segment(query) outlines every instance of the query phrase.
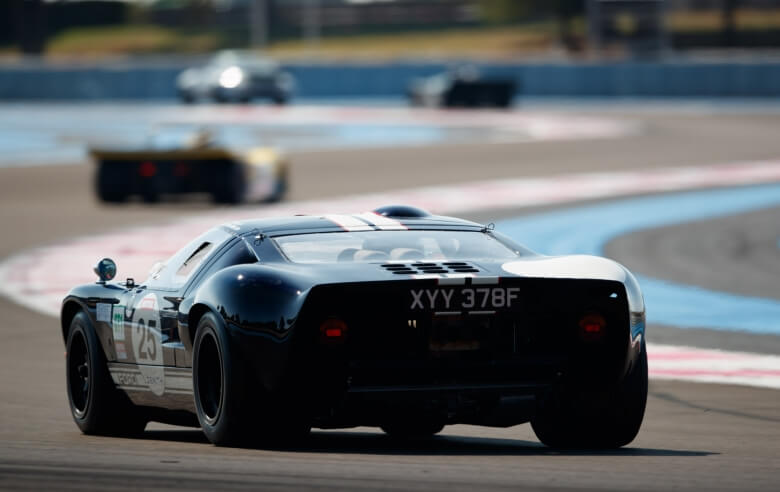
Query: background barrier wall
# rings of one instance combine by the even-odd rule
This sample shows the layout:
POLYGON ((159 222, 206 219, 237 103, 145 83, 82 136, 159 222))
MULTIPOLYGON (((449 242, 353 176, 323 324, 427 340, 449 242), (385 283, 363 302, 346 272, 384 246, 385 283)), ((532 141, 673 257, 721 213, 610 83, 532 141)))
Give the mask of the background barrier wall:
MULTIPOLYGON (((627 62, 605 64, 593 63, 476 64, 484 74, 513 78, 518 84, 519 96, 668 97, 780 97, 780 62, 711 62, 627 62)), ((175 77, 187 65, 166 63, 145 64, 138 62, 130 64, 68 67, 63 65, 29 64, 8 64, 0 66, 0 100, 32 100, 168 99, 175 97, 175 77)), ((335 63, 331 64, 286 64, 287 69, 297 78, 299 97, 391 97, 403 95, 411 78, 431 75, 442 71, 454 64, 409 62, 386 64, 335 63)))

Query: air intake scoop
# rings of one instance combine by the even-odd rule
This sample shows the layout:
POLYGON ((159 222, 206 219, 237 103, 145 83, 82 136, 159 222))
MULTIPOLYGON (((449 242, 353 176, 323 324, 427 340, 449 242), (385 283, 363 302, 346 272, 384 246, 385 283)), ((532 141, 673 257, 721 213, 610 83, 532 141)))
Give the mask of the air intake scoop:
POLYGON ((405 205, 391 205, 378 208, 374 210, 375 213, 382 216, 394 218, 419 218, 428 217, 432 214, 422 209, 405 205))

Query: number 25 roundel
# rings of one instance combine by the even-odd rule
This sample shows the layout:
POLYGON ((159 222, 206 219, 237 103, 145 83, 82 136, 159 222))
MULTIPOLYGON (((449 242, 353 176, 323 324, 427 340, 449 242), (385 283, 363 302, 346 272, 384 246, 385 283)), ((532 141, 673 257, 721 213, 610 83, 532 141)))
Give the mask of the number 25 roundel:
POLYGON ((138 303, 133 315, 132 330, 132 341, 135 358, 138 364, 162 365, 162 353, 160 327, 159 305, 155 294, 150 293, 143 297, 138 303))

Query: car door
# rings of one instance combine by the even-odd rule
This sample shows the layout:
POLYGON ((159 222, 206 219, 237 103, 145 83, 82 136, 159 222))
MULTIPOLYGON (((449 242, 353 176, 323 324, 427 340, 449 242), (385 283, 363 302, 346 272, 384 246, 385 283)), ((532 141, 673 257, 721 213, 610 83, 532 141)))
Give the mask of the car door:
POLYGON ((178 308, 190 279, 204 262, 233 236, 221 229, 212 229, 191 242, 166 262, 155 266, 146 282, 127 291, 119 305, 114 308, 113 330, 117 354, 117 361, 134 365, 135 369, 124 369, 134 375, 132 379, 134 389, 150 391, 157 396, 191 390, 191 383, 187 375, 179 374, 172 368, 188 366, 177 363, 177 358, 184 362, 185 352, 178 335, 178 308))

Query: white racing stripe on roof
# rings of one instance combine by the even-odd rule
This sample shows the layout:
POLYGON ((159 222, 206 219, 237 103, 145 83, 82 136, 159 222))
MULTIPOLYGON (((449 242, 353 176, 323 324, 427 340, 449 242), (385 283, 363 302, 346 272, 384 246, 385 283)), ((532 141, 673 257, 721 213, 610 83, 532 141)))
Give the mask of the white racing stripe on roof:
POLYGON ((475 277, 471 280, 472 285, 494 285, 499 283, 499 277, 475 277))
POLYGON ((473 278, 475 275, 468 273, 457 273, 453 274, 447 274, 443 277, 439 278, 438 283, 440 285, 465 285, 466 281, 466 278, 473 278))
POLYGON ((372 212, 368 212, 355 215, 358 218, 364 220, 382 230, 404 230, 408 229, 401 222, 372 212))
POLYGON ((350 232, 367 231, 371 231, 375 229, 363 221, 351 215, 337 214, 329 214, 322 217, 336 224, 345 230, 350 232))

